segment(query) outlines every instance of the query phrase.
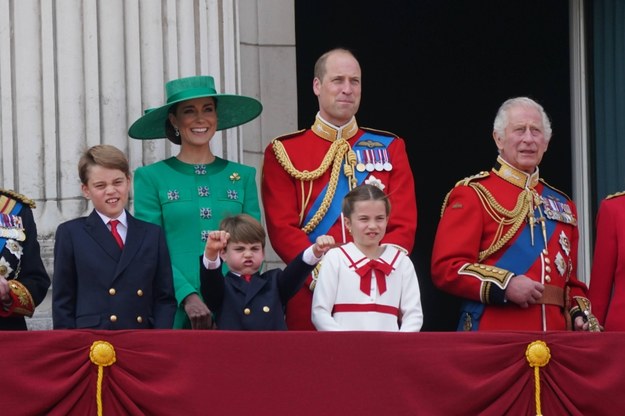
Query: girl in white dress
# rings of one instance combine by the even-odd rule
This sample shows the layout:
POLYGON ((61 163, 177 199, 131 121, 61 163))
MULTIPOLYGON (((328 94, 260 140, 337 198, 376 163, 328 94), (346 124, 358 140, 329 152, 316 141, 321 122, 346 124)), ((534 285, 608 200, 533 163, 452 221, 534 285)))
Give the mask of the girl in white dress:
POLYGON ((353 242, 331 249, 324 257, 313 296, 312 309, 312 321, 318 331, 346 331, 353 330, 418 332, 424 323, 417 276, 413 263, 405 252, 393 245, 380 243, 385 234, 391 207, 386 194, 376 186, 364 184, 355 188, 347 194, 343 201, 342 211, 346 227, 353 238, 353 242))

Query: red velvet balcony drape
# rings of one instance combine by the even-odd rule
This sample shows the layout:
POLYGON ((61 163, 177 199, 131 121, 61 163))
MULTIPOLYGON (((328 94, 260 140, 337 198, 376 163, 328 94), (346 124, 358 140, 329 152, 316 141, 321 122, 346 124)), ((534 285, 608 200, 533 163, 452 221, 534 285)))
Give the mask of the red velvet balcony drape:
POLYGON ((551 355, 550 361, 539 370, 540 405, 543 415, 625 415, 625 333, 510 332, 458 333, 417 333, 411 334, 356 332, 343 333, 190 331, 179 330, 111 331, 58 330, 54 331, 0 332, 0 338, 4 359, 1 366, 0 415, 97 415, 98 366, 90 360, 90 348, 95 341, 106 341, 113 346, 117 362, 103 369, 101 401, 103 415, 398 415, 536 415, 534 368, 530 367, 525 354, 529 344, 538 340, 545 342, 551 355))

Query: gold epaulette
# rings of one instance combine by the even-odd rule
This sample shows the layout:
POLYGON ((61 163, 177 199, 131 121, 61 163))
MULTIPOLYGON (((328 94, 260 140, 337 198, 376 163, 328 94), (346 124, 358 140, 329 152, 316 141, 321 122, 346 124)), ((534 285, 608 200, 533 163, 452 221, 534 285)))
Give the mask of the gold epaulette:
POLYGON ((617 197, 619 197, 625 195, 625 191, 621 191, 609 195, 604 198, 607 199, 611 199, 617 197))
POLYGON ((291 138, 299 135, 306 131, 306 129, 302 129, 297 131, 284 134, 285 135, 278 136, 271 140, 273 141, 271 142, 279 140, 280 141, 282 140, 291 138))
POLYGON ((365 127, 359 127, 364 130, 375 133, 379 133, 379 134, 393 137, 397 138, 400 137, 391 132, 365 127))
MULTIPOLYGON (((489 172, 485 171, 482 171, 477 174, 467 177, 459 181, 455 184, 454 188, 458 186, 467 186, 472 181, 484 178, 489 176, 489 172)), ((443 214, 447 205, 448 200, 450 195, 453 190, 453 187, 446 195, 443 201, 440 212, 441 218, 443 214)))
POLYGON ((489 176, 491 174, 487 171, 482 171, 476 174, 465 178, 457 182, 455 186, 467 186, 471 181, 481 179, 489 176))
POLYGON ((36 204, 35 201, 29 198, 22 194, 16 192, 12 190, 9 190, 0 188, 0 193, 17 200, 27 205, 32 209, 36 208, 36 204))
POLYGON ((571 200, 571 197, 564 192, 553 186, 549 184, 542 178, 541 178, 538 180, 546 186, 554 190, 563 195, 569 200, 571 200))

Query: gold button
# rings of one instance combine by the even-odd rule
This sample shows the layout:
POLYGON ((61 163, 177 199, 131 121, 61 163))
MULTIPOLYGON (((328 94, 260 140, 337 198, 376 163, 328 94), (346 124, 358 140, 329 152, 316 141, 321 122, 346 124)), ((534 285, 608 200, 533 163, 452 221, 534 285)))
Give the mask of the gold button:
POLYGON ((551 270, 550 266, 546 266, 546 267, 545 269, 548 274, 549 272, 550 274, 551 270))
POLYGON ((143 318, 140 316, 139 315, 136 319, 138 323, 142 323, 143 322, 143 318))
POLYGON ((245 308, 244 310, 244 314, 246 315, 250 315, 251 314, 251 310, 249 308, 245 308))
POLYGON ((115 315, 111 315, 110 317, 110 321, 112 322, 116 322, 117 320, 117 316, 115 315))
POLYGON ((264 306, 263 309, 264 312, 267 313, 271 310, 270 309, 268 306, 264 306))
POLYGON ((546 275, 545 277, 545 281, 547 282, 551 282, 551 279, 549 275, 546 275))
POLYGON ((137 294, 139 297, 143 296, 143 292, 140 288, 138 291, 137 289, 137 294))
POLYGON ((546 264, 550 264, 550 259, 549 258, 545 258, 545 262, 546 264))
POLYGON ((547 249, 543 249, 542 252, 544 255, 547 255, 548 253, 547 249))
POLYGON ((116 294, 116 290, 114 288, 110 288, 109 290, 109 294, 112 296, 116 294))

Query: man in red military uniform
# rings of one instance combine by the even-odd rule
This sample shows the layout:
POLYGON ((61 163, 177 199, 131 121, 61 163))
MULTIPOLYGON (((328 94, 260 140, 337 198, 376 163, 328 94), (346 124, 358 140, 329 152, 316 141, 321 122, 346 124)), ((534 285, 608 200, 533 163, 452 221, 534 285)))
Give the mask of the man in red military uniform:
POLYGON ((578 236, 576 205, 566 195, 545 183, 539 176, 538 166, 548 146, 551 135, 550 122, 541 105, 526 97, 509 99, 501 106, 495 119, 493 136, 499 152, 495 167, 489 172, 483 172, 458 182, 446 197, 433 248, 431 273, 434 284, 439 288, 464 299, 458 330, 519 330, 540 331, 573 329, 578 330, 599 329, 585 321, 590 317, 593 322, 585 284, 577 279, 577 258, 578 236))
MULTIPOLYGON (((361 70, 358 61, 350 51, 343 49, 334 49, 321 56, 315 64, 313 90, 319 101, 319 110, 312 128, 276 138, 265 150, 261 184, 261 191, 267 229, 273 248, 284 262, 288 263, 313 242, 318 235, 325 234, 332 235, 338 243, 352 241, 340 215, 343 197, 352 188, 363 183, 376 184, 388 194, 392 207, 384 242, 397 245, 409 253, 413 249, 417 219, 417 211, 413 177, 403 139, 390 133, 358 127, 355 116, 360 104, 361 90, 361 70)), ((314 330, 311 320, 311 308, 316 272, 312 273, 305 285, 287 304, 286 313, 287 326, 291 330, 314 330)))
POLYGON ((596 237, 589 289, 589 297, 592 302, 593 312, 601 324, 605 326, 606 331, 625 331, 625 290, 622 286, 625 282, 625 265, 622 254, 625 250, 625 192, 618 192, 607 197, 601 202, 596 219, 596 237))
POLYGON ((25 317, 32 317, 36 308, 44 299, 48 292, 51 281, 42 261, 39 243, 37 239, 37 230, 32 211, 35 207, 35 202, 23 195, 10 190, 0 189, 0 330, 28 330, 25 317))

